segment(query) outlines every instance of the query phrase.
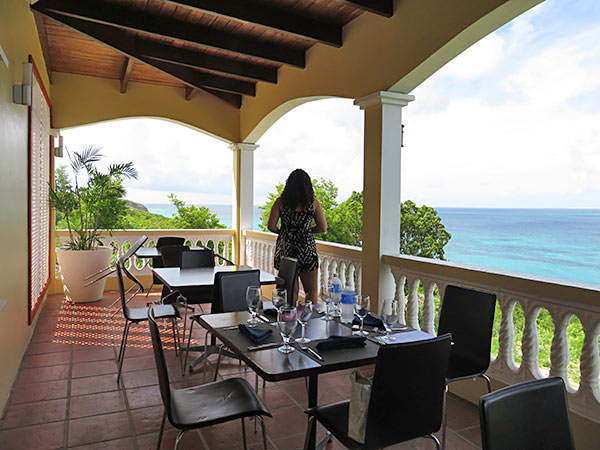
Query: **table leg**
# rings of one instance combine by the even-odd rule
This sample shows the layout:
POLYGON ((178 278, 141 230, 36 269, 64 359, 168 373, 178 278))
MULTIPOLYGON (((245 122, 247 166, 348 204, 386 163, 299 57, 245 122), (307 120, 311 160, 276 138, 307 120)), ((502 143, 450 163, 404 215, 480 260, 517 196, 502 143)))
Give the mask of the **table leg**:
MULTIPOLYGON (((308 408, 311 408, 317 406, 318 396, 318 375, 309 375, 308 394, 308 408)), ((316 449, 316 422, 313 422, 314 424, 309 432, 308 444, 307 448, 310 450, 316 449)))

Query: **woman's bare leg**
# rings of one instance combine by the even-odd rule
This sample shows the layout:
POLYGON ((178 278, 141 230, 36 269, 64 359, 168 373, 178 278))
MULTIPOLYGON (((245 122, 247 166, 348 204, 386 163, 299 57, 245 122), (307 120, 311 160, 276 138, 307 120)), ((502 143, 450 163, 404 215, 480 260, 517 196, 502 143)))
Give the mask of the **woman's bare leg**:
POLYGON ((309 300, 316 304, 318 299, 318 270, 313 270, 315 271, 301 273, 299 274, 306 296, 306 300, 309 300))

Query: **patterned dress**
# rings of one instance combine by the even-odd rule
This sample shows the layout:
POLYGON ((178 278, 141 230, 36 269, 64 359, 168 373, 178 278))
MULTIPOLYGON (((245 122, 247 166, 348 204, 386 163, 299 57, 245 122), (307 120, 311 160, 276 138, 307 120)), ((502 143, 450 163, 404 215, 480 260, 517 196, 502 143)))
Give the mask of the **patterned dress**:
POLYGON ((314 203, 310 201, 310 204, 300 211, 283 206, 280 211, 281 225, 276 244, 274 259, 274 267, 279 270, 279 264, 282 257, 292 257, 298 259, 298 269, 300 273, 316 270, 318 267, 318 256, 314 237, 311 231, 312 222, 315 217, 314 203))

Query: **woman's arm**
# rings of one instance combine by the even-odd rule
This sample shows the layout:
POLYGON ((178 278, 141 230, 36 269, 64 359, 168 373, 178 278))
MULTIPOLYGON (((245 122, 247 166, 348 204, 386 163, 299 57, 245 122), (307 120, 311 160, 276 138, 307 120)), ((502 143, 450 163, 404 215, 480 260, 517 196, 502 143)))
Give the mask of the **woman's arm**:
POLYGON ((314 201, 315 219, 316 224, 311 230, 313 234, 319 234, 327 232, 327 223, 321 205, 315 197, 314 201))
POLYGON ((277 225, 280 215, 280 210, 281 200, 279 196, 273 204, 270 213, 267 225, 267 228, 272 232, 277 234, 279 233, 279 229, 277 225))

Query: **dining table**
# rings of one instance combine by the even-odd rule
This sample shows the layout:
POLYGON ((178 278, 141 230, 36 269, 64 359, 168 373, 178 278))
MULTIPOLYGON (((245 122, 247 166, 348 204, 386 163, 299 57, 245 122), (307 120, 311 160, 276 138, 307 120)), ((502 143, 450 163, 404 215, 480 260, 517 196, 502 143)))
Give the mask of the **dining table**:
MULTIPOLYGON (((152 271, 171 292, 175 292, 181 289, 204 287, 214 287, 215 274, 219 272, 229 272, 255 270, 250 265, 226 265, 209 267, 187 268, 172 267, 162 268, 152 268, 152 271)), ((216 344, 214 335, 211 339, 211 345, 207 342, 203 345, 199 345, 189 348, 188 351, 193 351, 202 352, 202 355, 195 360, 190 366, 190 372, 196 366, 211 355, 219 352, 220 348, 216 344)), ((268 272, 261 270, 259 277, 261 285, 274 285, 279 282, 282 282, 280 278, 268 272)), ((184 324, 183 329, 183 339, 185 339, 187 320, 187 306, 183 320, 184 324)), ((184 359, 181 359, 182 369, 182 374, 185 374, 184 359)))
MULTIPOLYGON (((375 364, 380 346, 385 345, 378 330, 373 330, 365 340, 365 345, 361 347, 321 350, 317 347, 319 343, 334 335, 344 337, 352 335, 353 330, 350 324, 343 324, 337 320, 322 320, 318 316, 308 321, 305 332, 311 342, 306 344, 305 350, 295 343, 291 344, 296 350, 286 355, 277 350, 278 344, 282 344, 276 321, 261 314, 262 322, 254 326, 259 329, 270 329, 274 331, 265 342, 257 346, 238 329, 238 325, 245 324, 249 316, 249 312, 238 312, 201 315, 198 319, 199 323, 216 337, 238 358, 243 361, 264 380, 274 382, 304 377, 308 377, 308 408, 317 406, 319 376, 326 373, 375 364)), ((311 429, 309 437, 309 449, 321 448, 327 441, 316 444, 316 429, 311 429)), ((430 336, 420 331, 413 335, 416 340, 430 336)), ((416 331, 401 326, 402 331, 416 331)), ((300 326, 295 332, 298 337, 300 326)))

